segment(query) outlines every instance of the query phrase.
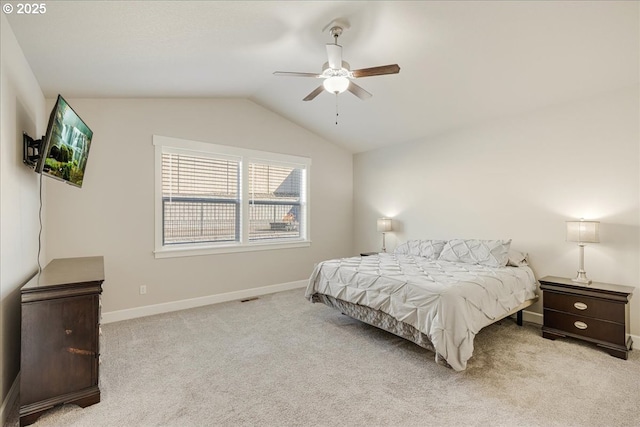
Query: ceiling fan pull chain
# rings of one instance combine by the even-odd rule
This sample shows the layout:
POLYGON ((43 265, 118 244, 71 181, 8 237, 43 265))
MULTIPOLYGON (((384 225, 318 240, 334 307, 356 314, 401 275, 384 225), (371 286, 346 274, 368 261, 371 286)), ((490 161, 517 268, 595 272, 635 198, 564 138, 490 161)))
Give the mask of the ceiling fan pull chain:
POLYGON ((335 124, 338 125, 338 115, 339 117, 338 108, 338 94, 336 91, 335 95, 336 103, 336 120, 335 124))

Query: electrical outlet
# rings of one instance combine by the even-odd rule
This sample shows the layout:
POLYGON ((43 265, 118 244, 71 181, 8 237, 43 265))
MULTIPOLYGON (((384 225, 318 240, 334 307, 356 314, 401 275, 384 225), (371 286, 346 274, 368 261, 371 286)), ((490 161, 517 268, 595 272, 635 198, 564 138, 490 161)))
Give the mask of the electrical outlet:
POLYGON ((142 295, 146 294, 147 293, 147 289, 146 285, 141 285, 139 289, 139 293, 142 295))

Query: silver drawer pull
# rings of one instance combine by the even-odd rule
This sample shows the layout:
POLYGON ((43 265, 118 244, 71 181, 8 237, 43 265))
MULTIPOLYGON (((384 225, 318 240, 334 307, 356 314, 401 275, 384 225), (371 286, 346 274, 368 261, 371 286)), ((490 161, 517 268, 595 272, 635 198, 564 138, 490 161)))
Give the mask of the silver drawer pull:
POLYGON ((587 329, 588 325, 585 323, 580 321, 576 321, 575 323, 574 321, 574 326, 579 329, 583 330, 587 329))
POLYGON ((587 304, 580 302, 576 302, 575 304, 574 302, 574 307, 579 310, 586 310, 588 308, 587 304))

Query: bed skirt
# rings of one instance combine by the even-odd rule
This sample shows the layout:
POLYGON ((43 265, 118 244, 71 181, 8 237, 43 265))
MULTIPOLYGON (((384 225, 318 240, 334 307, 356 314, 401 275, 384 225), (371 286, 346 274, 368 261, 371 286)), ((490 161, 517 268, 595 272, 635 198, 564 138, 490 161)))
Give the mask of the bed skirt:
POLYGON ((357 304, 344 301, 325 294, 314 293, 311 297, 311 301, 315 303, 320 302, 330 307, 340 310, 343 314, 378 328, 394 334, 400 337, 410 341, 434 353, 436 363, 448 367, 450 367, 446 360, 441 355, 436 352, 434 347, 427 336, 412 326, 402 322, 387 314, 381 311, 357 304))

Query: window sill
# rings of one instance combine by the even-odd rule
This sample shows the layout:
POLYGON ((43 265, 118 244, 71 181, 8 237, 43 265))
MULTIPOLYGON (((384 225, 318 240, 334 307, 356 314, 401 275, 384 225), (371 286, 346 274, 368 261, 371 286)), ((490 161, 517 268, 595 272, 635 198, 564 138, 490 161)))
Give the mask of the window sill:
POLYGON ((217 254, 230 253, 250 252, 254 251, 273 250, 309 247, 312 241, 306 240, 272 243, 231 244, 227 245, 205 246, 175 247, 164 247, 153 252, 156 259, 161 258, 185 257, 192 256, 213 255, 217 254))

